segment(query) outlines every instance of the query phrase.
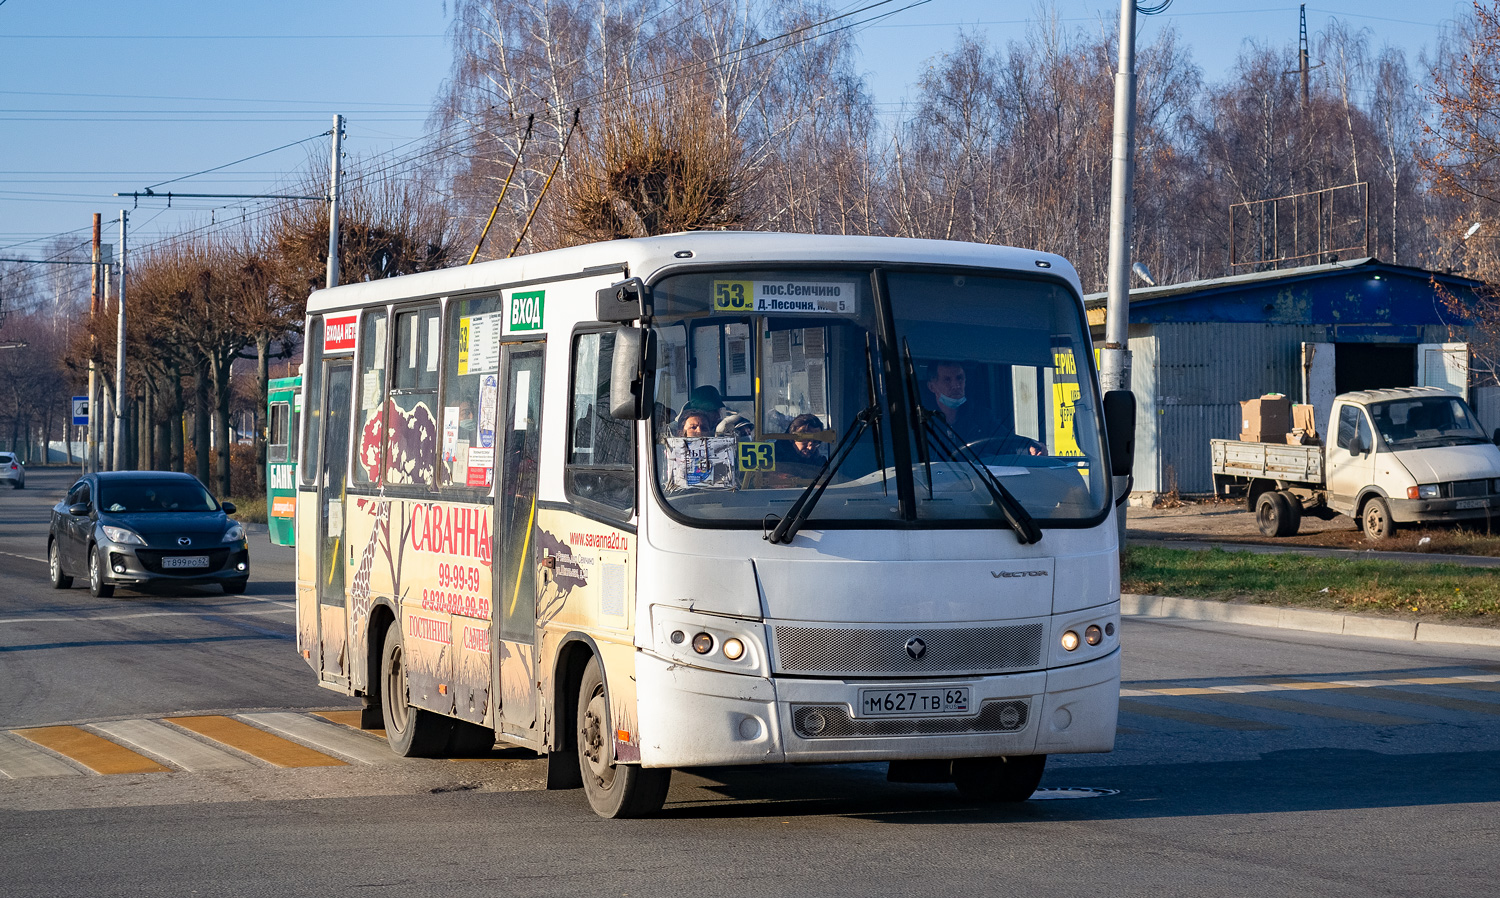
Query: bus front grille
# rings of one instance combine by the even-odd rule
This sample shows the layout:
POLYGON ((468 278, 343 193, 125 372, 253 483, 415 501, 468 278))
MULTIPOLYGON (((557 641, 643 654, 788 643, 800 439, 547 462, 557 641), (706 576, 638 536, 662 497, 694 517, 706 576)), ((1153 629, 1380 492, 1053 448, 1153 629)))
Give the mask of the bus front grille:
POLYGON ((774 625, 773 655, 777 674, 816 676, 943 676, 983 674, 1032 669, 1040 666, 1044 628, 1040 623, 1002 626, 943 628, 921 627, 883 628, 841 628, 774 625))
POLYGON ((979 715, 964 717, 890 718, 853 718, 845 705, 793 705, 792 710, 793 729, 799 736, 806 739, 850 737, 946 735, 1017 732, 1025 728, 1028 719, 1029 705, 1026 700, 990 700, 982 703, 979 715))

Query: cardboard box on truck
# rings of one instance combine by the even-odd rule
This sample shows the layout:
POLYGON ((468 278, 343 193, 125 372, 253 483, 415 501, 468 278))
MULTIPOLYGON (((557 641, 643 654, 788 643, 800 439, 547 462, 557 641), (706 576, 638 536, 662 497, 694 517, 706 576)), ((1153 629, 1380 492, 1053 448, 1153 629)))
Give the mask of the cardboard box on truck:
POLYGON ((1309 437, 1315 440, 1320 436, 1316 424, 1314 408, 1311 404, 1295 404, 1291 406, 1292 418, 1291 427, 1293 431, 1301 430, 1309 437))
POLYGON ((1240 439, 1244 441, 1284 443, 1288 432, 1292 429, 1291 420, 1291 402, 1287 397, 1277 394, 1268 394, 1259 398, 1242 401, 1242 423, 1240 439))

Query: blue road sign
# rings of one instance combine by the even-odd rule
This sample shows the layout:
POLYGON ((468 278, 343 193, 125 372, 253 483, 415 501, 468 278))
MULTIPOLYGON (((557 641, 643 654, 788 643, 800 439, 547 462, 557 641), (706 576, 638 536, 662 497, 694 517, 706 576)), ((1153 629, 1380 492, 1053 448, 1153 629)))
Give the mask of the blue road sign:
POLYGON ((72 403, 72 424, 76 426, 87 426, 89 422, 89 398, 86 396, 74 396, 71 401, 72 403))

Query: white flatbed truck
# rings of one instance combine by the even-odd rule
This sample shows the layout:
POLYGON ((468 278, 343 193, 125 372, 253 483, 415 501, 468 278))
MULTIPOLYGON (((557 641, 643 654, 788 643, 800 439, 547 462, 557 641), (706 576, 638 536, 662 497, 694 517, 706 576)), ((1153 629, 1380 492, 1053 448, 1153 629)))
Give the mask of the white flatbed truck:
POLYGON ((1325 445, 1290 445, 1217 439, 1211 441, 1213 475, 1218 496, 1242 492, 1261 532, 1271 537, 1295 535, 1305 514, 1327 519, 1340 515, 1350 516, 1371 540, 1390 538, 1402 524, 1424 522, 1495 521, 1500 515, 1500 432, 1487 437, 1464 399, 1434 387, 1349 392, 1336 397, 1324 429, 1325 445))

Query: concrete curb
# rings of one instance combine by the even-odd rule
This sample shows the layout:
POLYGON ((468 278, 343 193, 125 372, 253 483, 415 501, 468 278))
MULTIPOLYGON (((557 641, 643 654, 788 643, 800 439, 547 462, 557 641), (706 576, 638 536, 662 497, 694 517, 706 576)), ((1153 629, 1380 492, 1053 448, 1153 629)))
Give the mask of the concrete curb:
POLYGON ((1500 629, 1414 621, 1264 605, 1242 604, 1162 596, 1121 594, 1121 613, 1125 615, 1225 622, 1275 628, 1401 640, 1422 643, 1438 643, 1493 647, 1500 647, 1500 629))

